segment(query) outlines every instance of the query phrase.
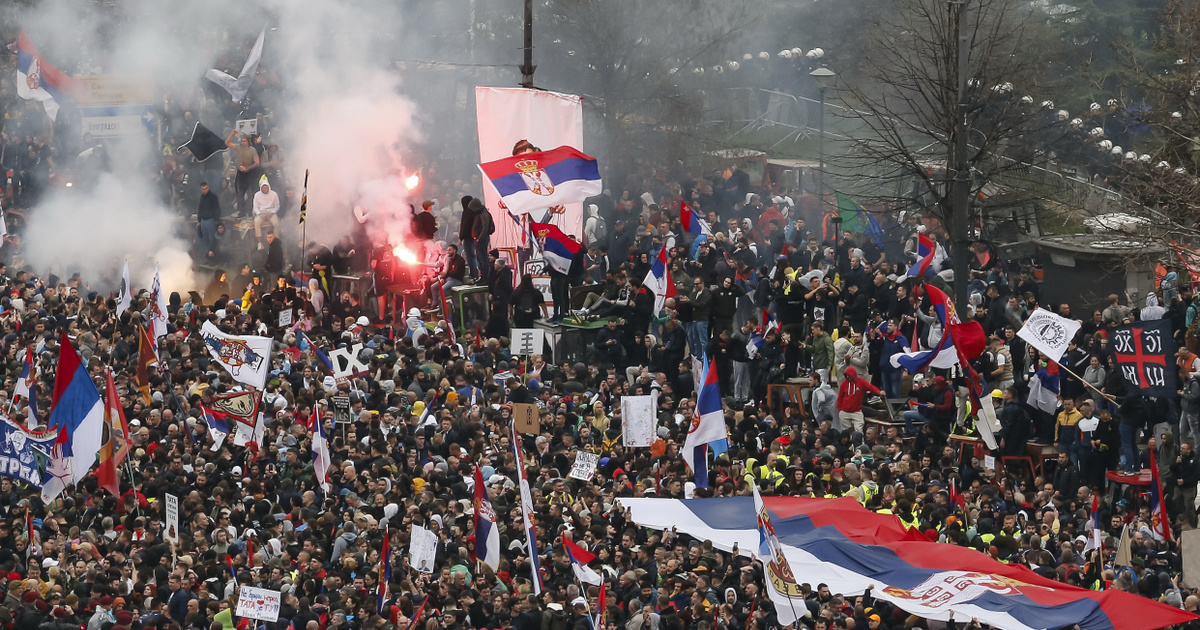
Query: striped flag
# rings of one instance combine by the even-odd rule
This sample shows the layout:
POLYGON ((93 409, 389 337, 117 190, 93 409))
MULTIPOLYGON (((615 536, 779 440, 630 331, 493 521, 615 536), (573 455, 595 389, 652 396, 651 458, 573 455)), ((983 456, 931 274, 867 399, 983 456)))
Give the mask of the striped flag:
POLYGON ((312 434, 312 454, 314 461, 314 474, 323 489, 328 492, 330 488, 328 471, 331 464, 331 457, 326 434, 319 412, 319 407, 314 405, 313 412, 310 419, 312 434))

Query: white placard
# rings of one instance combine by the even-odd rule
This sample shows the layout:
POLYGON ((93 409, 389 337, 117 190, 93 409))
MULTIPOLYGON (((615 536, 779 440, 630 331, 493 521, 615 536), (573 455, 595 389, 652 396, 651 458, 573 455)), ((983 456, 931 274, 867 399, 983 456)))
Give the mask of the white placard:
POLYGON ((984 463, 985 469, 990 470, 995 470, 995 457, 990 455, 984 455, 984 463))
POLYGON ((429 574, 433 573, 438 539, 436 534, 418 525, 413 525, 410 543, 411 545, 409 563, 412 568, 418 571, 429 574))
POLYGON ((571 471, 569 477, 583 481, 590 481, 594 475, 600 459, 599 455, 594 453, 578 452, 571 471))
POLYGON ((256 619, 275 623, 278 619, 281 603, 281 592, 277 591, 246 586, 240 586, 239 595, 236 611, 236 616, 256 619))
POLYGON ((293 311, 290 307, 280 311, 279 315, 278 324, 280 328, 290 327, 293 322, 293 311))
POLYGON ((339 348, 329 353, 329 357, 333 366, 333 370, 335 379, 343 379, 356 375, 370 372, 370 365, 359 360, 359 355, 364 345, 358 342, 351 349, 339 348))
POLYGON ((520 356, 529 356, 537 354, 543 354, 545 337, 543 330, 535 328, 513 328, 511 331, 510 354, 520 356))
POLYGON ((178 545, 181 540, 179 530, 179 501, 178 497, 170 494, 165 494, 165 520, 166 530, 163 537, 178 545))
POLYGON ((655 428, 656 422, 654 397, 650 395, 643 396, 624 396, 621 401, 623 436, 623 446, 628 447, 650 447, 655 439, 655 428))
POLYGON ((253 135, 258 133, 257 123, 258 124, 257 119, 241 119, 236 121, 235 127, 239 135, 253 135))

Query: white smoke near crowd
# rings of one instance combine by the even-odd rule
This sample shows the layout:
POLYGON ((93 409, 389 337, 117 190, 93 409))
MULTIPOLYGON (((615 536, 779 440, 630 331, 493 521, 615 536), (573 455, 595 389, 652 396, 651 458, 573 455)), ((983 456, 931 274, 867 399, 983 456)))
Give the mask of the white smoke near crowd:
POLYGON ((404 182, 410 171, 403 160, 405 149, 418 139, 412 102, 401 94, 398 73, 386 67, 388 56, 380 53, 397 37, 394 28, 403 21, 395 4, 372 6, 369 20, 363 21, 364 7, 358 2, 318 2, 281 2, 278 13, 280 37, 276 49, 281 67, 290 84, 288 115, 291 124, 283 131, 293 142, 290 157, 293 181, 302 182, 304 168, 310 169, 309 210, 310 229, 322 235, 326 243, 332 243, 331 234, 345 234, 354 222, 353 208, 360 205, 366 213, 368 229, 377 237, 384 231, 393 244, 403 242, 408 232, 409 192, 404 182))
POLYGON ((24 232, 22 256, 38 273, 53 272, 64 278, 78 270, 94 289, 106 292, 119 285, 122 260, 129 259, 132 283, 136 287, 149 287, 156 265, 160 268, 163 285, 172 291, 182 291, 193 286, 190 257, 187 243, 174 236, 176 226, 168 208, 146 202, 154 197, 153 193, 135 177, 120 177, 105 174, 97 183, 94 193, 86 196, 54 195, 36 208, 24 232))
MULTIPOLYGON (((213 92, 205 89, 203 75, 225 51, 242 60, 265 23, 268 29, 260 72, 275 72, 287 89, 281 109, 266 120, 272 141, 287 149, 287 177, 298 201, 306 167, 311 170, 308 235, 330 245, 353 228, 353 205, 363 205, 371 231, 387 230, 393 243, 402 242, 408 228, 405 150, 416 138, 413 104, 400 94, 399 78, 390 70, 387 45, 401 28, 401 15, 389 4, 334 0, 179 3, 132 0, 114 6, 73 0, 43 0, 20 15, 20 23, 46 57, 73 57, 75 61, 62 69, 71 74, 107 74, 140 77, 154 82, 157 95, 172 93, 196 106, 213 92)), ((158 175, 158 154, 166 148, 149 139, 108 143, 113 170, 86 194, 53 186, 32 213, 23 237, 23 256, 39 273, 51 265, 59 275, 82 270, 102 293, 116 288, 122 260, 130 259, 135 289, 146 285, 156 263, 164 267, 164 287, 182 293, 198 286, 190 267, 191 204, 178 210, 165 201, 158 175)), ((225 137, 229 121, 206 121, 215 133, 225 137)), ((289 245, 290 262, 296 263, 294 243, 289 245)), ((227 201, 223 206, 227 217, 232 211, 227 201)))

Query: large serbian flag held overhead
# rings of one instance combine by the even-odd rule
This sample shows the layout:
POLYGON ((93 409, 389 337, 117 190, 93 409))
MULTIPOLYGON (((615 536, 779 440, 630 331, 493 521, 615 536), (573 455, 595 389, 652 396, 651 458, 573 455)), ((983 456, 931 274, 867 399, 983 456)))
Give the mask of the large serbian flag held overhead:
POLYGON ((770 524, 787 563, 779 563, 760 551, 762 517, 755 511, 755 497, 739 497, 689 500, 626 498, 620 503, 631 510, 633 522, 656 530, 673 527, 700 540, 711 540, 714 547, 728 552, 736 545, 742 555, 759 557, 766 565, 769 593, 781 625, 791 624, 806 608, 797 583, 827 583, 831 592, 849 595, 861 594, 872 584, 872 595, 914 615, 947 622, 952 611, 957 621, 974 618, 1003 630, 1038 630, 1078 626, 1083 630, 1149 630, 1196 620, 1198 616, 1135 595, 1114 590, 1090 591, 1049 580, 1022 566, 1001 564, 973 550, 953 545, 929 542, 922 534, 905 528, 895 516, 871 513, 852 498, 827 499, 763 497, 770 524))
POLYGON ((563 146, 548 151, 524 153, 479 165, 480 170, 498 193, 502 202, 509 211, 515 214, 544 212, 549 208, 571 203, 580 203, 587 198, 602 192, 601 178, 596 160, 569 146, 563 146))

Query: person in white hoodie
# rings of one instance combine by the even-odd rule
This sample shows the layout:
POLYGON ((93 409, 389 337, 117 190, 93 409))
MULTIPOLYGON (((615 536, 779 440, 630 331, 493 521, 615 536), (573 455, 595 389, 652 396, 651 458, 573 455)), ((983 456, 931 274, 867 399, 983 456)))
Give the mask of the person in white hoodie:
POLYGON ((277 193, 271 189, 267 176, 263 175, 260 180, 260 191, 254 194, 253 204, 254 226, 256 237, 259 241, 257 249, 261 250, 265 248, 262 228, 269 223, 274 228, 278 228, 278 219, 277 214, 280 208, 280 201, 277 193))

